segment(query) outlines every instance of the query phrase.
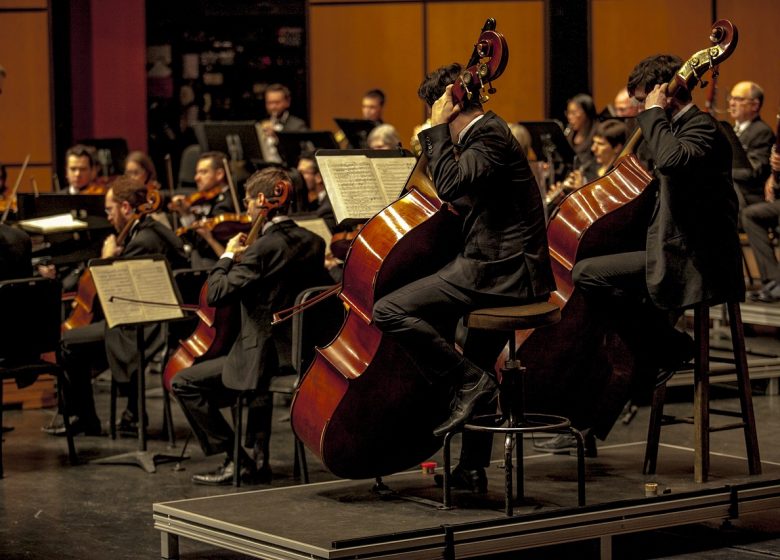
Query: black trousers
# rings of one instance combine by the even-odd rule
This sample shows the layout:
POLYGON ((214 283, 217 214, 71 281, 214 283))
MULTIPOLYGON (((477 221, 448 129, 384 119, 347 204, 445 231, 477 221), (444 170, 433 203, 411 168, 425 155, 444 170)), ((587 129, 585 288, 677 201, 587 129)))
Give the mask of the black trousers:
POLYGON ((768 234, 769 230, 773 230, 780 225, 780 200, 771 202, 761 202, 747 206, 741 213, 742 226, 747 235, 755 256, 762 282, 775 281, 780 281, 780 265, 775 257, 774 248, 768 234))
MULTIPOLYGON (((222 381, 222 370, 226 357, 220 357, 196 364, 179 372, 172 380, 172 390, 201 446, 204 454, 208 456, 223 452, 232 458, 233 452, 234 430, 221 413, 222 408, 231 407, 235 424, 235 407, 240 391, 227 388, 222 381)), ((262 456, 263 461, 268 462, 268 449, 271 431, 272 395, 267 393, 257 393, 249 402, 245 445, 255 448, 262 456)))
POLYGON ((64 369, 63 390, 63 400, 68 414, 75 415, 87 423, 98 423, 98 419, 95 406, 92 385, 92 370, 104 370, 107 366, 105 347, 105 336, 106 326, 104 320, 81 327, 63 333, 57 358, 58 362, 64 369))
MULTIPOLYGON (((509 306, 524 303, 515 298, 472 292, 450 284, 434 274, 411 283, 381 298, 374 306, 373 317, 376 325, 380 330, 396 339, 423 371, 427 372, 435 391, 453 391, 461 385, 466 359, 485 371, 493 372, 496 359, 508 341, 508 334, 492 331, 469 330, 462 343, 463 355, 453 347, 458 321, 471 310, 487 307, 509 306)), ((489 465, 492 445, 492 435, 484 433, 464 432, 460 461, 464 468, 483 467, 489 465)), ((488 414, 495 411, 495 404, 487 404, 475 409, 475 415, 488 414)))

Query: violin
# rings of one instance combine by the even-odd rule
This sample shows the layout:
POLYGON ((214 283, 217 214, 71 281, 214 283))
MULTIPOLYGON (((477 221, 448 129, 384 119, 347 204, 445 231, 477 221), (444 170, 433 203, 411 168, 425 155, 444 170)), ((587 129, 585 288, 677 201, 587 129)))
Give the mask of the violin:
MULTIPOLYGON (((68 317, 61 325, 62 332, 91 324, 94 319, 96 298, 96 289, 89 269, 87 268, 79 278, 76 295, 72 303, 72 310, 68 317)), ((159 191, 150 189, 147 193, 147 200, 135 210, 117 237, 117 247, 123 247, 134 222, 144 215, 156 212, 160 208, 161 198, 159 191)))
MULTIPOLYGON (((427 172, 427 159, 423 154, 408 180, 402 196, 369 220, 354 239, 344 265, 343 280, 338 294, 346 310, 346 317, 337 337, 327 346, 315 349, 315 356, 296 390, 292 403, 291 418, 295 435, 337 476, 344 478, 371 478, 397 472, 416 464, 433 454, 441 445, 441 438, 432 437, 432 429, 448 414, 448 403, 442 403, 433 394, 424 374, 393 339, 384 335, 371 321, 374 302, 391 291, 438 270, 455 257, 460 247, 452 241, 460 237, 461 222, 439 198, 427 172)), ((474 94, 483 98, 494 91, 491 82, 506 66, 508 51, 504 38, 495 31, 495 21, 489 19, 480 36, 468 67, 452 90, 454 99, 463 100, 474 94)))
POLYGON ((244 233, 250 230, 252 223, 251 217, 245 214, 226 213, 217 216, 196 221, 188 226, 184 226, 177 228, 175 232, 177 237, 200 228, 205 228, 210 231, 217 241, 224 242, 239 233, 244 233))

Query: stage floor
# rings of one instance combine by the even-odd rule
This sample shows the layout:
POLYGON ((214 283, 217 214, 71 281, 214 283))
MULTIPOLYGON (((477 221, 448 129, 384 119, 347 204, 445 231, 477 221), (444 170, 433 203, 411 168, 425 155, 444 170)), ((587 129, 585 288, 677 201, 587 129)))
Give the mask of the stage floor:
POLYGON ((453 495, 454 510, 441 510, 441 490, 435 487, 433 477, 419 472, 406 472, 383 479, 391 493, 372 492, 373 481, 335 481, 153 504, 155 527, 161 531, 161 557, 177 558, 179 536, 259 558, 289 559, 312 558, 446 558, 449 549, 453 558, 481 557, 570 541, 599 539, 603 559, 611 556, 611 536, 709 520, 737 519, 742 514, 774 509, 780 507, 780 464, 764 461, 762 476, 747 476, 747 462, 741 457, 714 453, 711 460, 711 481, 696 485, 692 479, 693 449, 661 444, 658 475, 646 476, 640 474, 645 442, 600 447, 598 457, 586 460, 587 507, 576 508, 576 457, 533 454, 526 440, 526 502, 517 506, 513 518, 504 516, 503 469, 496 463, 489 470, 489 492, 484 496, 455 491, 453 495), (649 498, 645 496, 645 482, 657 482, 659 497, 649 498))

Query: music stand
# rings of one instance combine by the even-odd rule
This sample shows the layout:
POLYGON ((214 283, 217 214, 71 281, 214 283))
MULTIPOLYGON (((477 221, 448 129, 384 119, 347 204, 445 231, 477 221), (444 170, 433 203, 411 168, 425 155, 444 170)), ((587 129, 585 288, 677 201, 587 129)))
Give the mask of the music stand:
POLYGON ((748 169, 752 168, 746 152, 735 132, 731 124, 727 121, 718 121, 721 130, 729 141, 732 151, 732 169, 748 169))
MULTIPOLYGON (((571 169, 575 156, 575 152, 564 135, 559 123, 553 119, 544 121, 538 121, 520 122, 519 124, 527 128, 531 136, 532 148, 538 160, 547 161, 551 170, 557 169, 560 162, 571 169)), ((553 184, 555 173, 549 173, 549 188, 553 184)))
POLYGON ((148 473, 156 473, 156 463, 177 462, 190 457, 183 455, 172 455, 147 450, 147 437, 144 419, 146 411, 145 379, 146 359, 145 354, 144 327, 164 321, 179 319, 183 317, 180 294, 176 288, 168 262, 160 254, 119 259, 93 259, 88 263, 109 329, 120 326, 134 326, 136 334, 136 347, 138 359, 138 450, 90 461, 97 464, 132 464, 140 466, 148 473))
POLYGON ((301 154, 306 151, 313 151, 316 149, 336 149, 339 147, 331 131, 305 131, 287 132, 281 131, 276 133, 278 140, 277 148, 282 159, 291 168, 296 167, 301 154))
POLYGON ((103 167, 103 176, 110 177, 117 175, 122 175, 124 172, 125 161, 129 152, 127 141, 123 138, 95 138, 91 139, 84 139, 79 142, 81 144, 94 147, 97 153, 97 160, 103 167))
POLYGON ((368 148, 367 141, 368 134, 378 125, 376 121, 363 119, 333 118, 339 128, 344 134, 349 143, 350 147, 354 149, 368 148))
POLYGON ((197 122, 192 126, 202 151, 220 151, 227 155, 233 161, 259 160, 263 159, 261 145, 261 138, 258 125, 255 121, 211 121, 207 122, 197 122))

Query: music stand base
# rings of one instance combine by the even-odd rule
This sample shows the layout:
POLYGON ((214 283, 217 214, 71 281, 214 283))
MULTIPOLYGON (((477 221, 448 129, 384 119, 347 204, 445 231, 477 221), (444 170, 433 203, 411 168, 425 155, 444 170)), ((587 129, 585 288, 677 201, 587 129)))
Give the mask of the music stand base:
POLYGON ((189 459, 190 455, 174 455, 149 451, 138 451, 138 450, 108 457, 92 460, 90 463, 107 465, 108 464, 123 464, 136 465, 142 468, 148 473, 156 473, 156 464, 163 463, 178 462, 189 459))

